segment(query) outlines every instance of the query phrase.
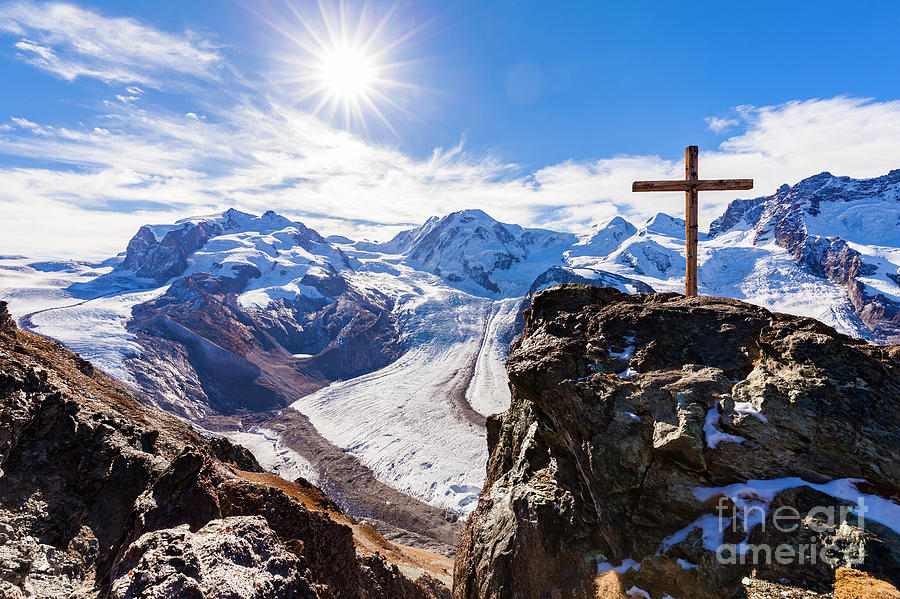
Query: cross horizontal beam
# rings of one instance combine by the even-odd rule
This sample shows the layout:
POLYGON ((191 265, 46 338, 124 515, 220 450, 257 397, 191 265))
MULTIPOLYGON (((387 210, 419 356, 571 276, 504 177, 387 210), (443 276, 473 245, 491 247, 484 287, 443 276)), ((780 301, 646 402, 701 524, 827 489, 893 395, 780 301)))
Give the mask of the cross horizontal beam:
POLYGON ((634 192, 675 191, 683 191, 685 192, 693 190, 701 191, 726 190, 748 190, 753 188, 753 179, 720 179, 718 180, 682 180, 660 181, 635 181, 631 190, 634 192))

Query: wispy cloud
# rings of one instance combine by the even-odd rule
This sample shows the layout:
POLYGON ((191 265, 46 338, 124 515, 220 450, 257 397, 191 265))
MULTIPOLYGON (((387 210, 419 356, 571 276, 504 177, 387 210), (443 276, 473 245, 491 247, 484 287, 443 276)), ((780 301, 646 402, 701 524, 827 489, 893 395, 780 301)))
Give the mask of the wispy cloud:
POLYGON ((98 13, 72 4, 50 3, 11 2, 0 5, 0 31, 20 37, 14 44, 20 59, 63 79, 71 81, 79 77, 89 77, 112 83, 138 83, 153 87, 161 86, 162 75, 180 74, 213 79, 223 60, 214 44, 189 32, 179 35, 167 33, 142 24, 132 18, 108 18, 98 13))
MULTIPOLYGON (((46 123, 28 114, 8 115, 0 129, 0 152, 42 165, 38 168, 0 168, 1 251, 41 255, 103 256, 120 251, 139 225, 217 211, 233 206, 250 211, 276 210, 327 232, 382 239, 434 214, 478 206, 503 221, 580 231, 617 213, 638 221, 661 211, 680 214, 684 194, 631 194, 631 180, 683 177, 680 147, 667 156, 617 156, 595 161, 568 161, 529 172, 495 154, 472 154, 463 142, 420 159, 334 128, 270 95, 268 90, 243 87, 231 94, 215 77, 216 69, 230 68, 211 44, 190 33, 165 33, 130 19, 111 19, 74 6, 17 4, 0 21, 0 28, 17 36, 11 45, 26 39, 108 75, 98 77, 113 84, 109 97, 91 122, 46 123), (189 112, 156 106, 144 99, 144 88, 166 82, 170 73, 209 82, 200 91, 184 88, 182 106, 197 106, 189 112), (96 48, 118 48, 134 36, 143 37, 142 49, 122 54, 78 49, 89 40, 96 48), (73 11, 78 16, 68 28, 46 16, 54 11, 73 11), (171 57, 172 48, 183 48, 187 65, 171 57), (133 73, 119 78, 108 73, 133 73)), ((745 197, 771 193, 780 185, 825 170, 858 177, 876 176, 900 165, 900 102, 841 97, 735 109, 735 133, 717 148, 701 151, 702 177, 753 177, 757 187, 745 197)), ((702 226, 718 216, 735 194, 714 191, 701 196, 702 226)))
POLYGON ((715 133, 719 134, 732 127, 734 127, 740 124, 737 119, 729 118, 722 118, 713 116, 704 118, 708 128, 715 133))

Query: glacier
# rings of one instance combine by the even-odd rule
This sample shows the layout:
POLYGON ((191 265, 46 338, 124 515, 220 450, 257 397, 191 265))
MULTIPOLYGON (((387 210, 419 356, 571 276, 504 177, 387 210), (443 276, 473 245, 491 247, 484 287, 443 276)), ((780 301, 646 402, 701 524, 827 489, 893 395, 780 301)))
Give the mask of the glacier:
MULTIPOLYGON (((0 257, 0 297, 25 327, 57 339, 132 387, 191 379, 167 389, 169 405, 188 404, 181 390, 201 384, 170 363, 157 363, 154 377, 134 370, 154 358, 132 326, 137 312, 150 303, 180 302, 183 310, 203 310, 205 294, 220 294, 248 335, 263 338, 271 355, 262 362, 257 345, 245 357, 289 392, 285 404, 305 415, 324 438, 356 458, 386 484, 430 504, 462 513, 472 510, 481 487, 487 455, 484 420, 508 407, 509 393, 504 365, 510 342, 521 328, 521 314, 536 291, 561 281, 611 285, 628 292, 684 290, 684 220, 662 213, 640 224, 618 216, 582 235, 501 223, 480 210, 465 210, 434 218, 383 243, 328 237, 271 211, 259 217, 231 209, 221 214, 186 219, 174 224, 144 226, 131 241, 127 254, 103 263, 37 263, 22 257, 0 257), (314 318, 354 303, 371 303, 372 318, 385 319, 384 330, 392 331, 396 348, 360 373, 316 369, 305 386, 291 384, 287 372, 312 369, 323 356, 359 342, 353 357, 384 336, 351 338, 349 325, 362 317, 353 312, 337 327, 319 326, 314 318), (277 328, 286 315, 293 319, 290 332, 277 328), (316 344, 296 341, 315 330, 316 344)), ((900 341, 900 170, 875 179, 855 180, 823 173, 760 198, 735 200, 700 238, 699 277, 700 294, 739 298, 777 311, 814 317, 842 332, 875 342, 900 341)), ((257 451, 273 469, 315 476, 316 466, 310 463, 284 464, 291 456, 264 427, 226 432, 257 451)), ((199 421, 205 413, 192 404, 181 416, 199 421)), ((210 336, 209 331, 198 327, 193 333, 210 336)), ((212 317, 204 327, 218 326, 212 317)))

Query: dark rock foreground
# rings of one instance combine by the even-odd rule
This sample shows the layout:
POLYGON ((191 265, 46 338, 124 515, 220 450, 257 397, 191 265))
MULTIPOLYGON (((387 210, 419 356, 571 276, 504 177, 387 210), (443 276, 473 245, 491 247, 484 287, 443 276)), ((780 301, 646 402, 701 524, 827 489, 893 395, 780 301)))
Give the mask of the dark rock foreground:
POLYGON ((284 481, 261 471, 251 454, 221 439, 202 437, 183 422, 139 402, 117 383, 54 341, 18 330, 0 301, 0 597, 157 598, 416 598, 449 597, 449 590, 428 573, 441 571, 422 552, 412 555, 385 540, 369 526, 355 522, 309 483, 284 481))
POLYGON ((454 597, 470 599, 504 598, 639 597, 688 599, 751 597, 895 597, 900 574, 900 347, 871 345, 842 335, 812 319, 778 314, 735 300, 662 294, 627 295, 608 288, 564 284, 535 295, 523 336, 514 342, 507 368, 513 393, 510 410, 488 420, 490 459, 481 499, 460 540, 454 579, 454 597), (784 545, 779 558, 765 553, 784 545), (869 511, 857 515, 861 499, 869 511))

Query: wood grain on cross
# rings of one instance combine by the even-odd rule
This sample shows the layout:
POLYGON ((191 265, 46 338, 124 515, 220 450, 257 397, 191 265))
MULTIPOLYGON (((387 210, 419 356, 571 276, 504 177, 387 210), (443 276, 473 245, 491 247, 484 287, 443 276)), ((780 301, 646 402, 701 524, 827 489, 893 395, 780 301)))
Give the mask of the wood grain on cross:
POLYGON ((697 296, 697 244, 698 222, 698 191, 718 190, 747 190, 753 188, 753 179, 725 179, 701 180, 698 176, 698 146, 687 146, 685 153, 685 180, 661 181, 637 181, 633 182, 632 192, 669 191, 686 191, 685 209, 686 215, 685 221, 686 231, 686 273, 685 296, 697 296))

